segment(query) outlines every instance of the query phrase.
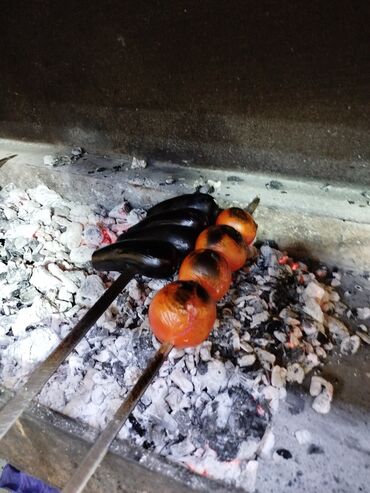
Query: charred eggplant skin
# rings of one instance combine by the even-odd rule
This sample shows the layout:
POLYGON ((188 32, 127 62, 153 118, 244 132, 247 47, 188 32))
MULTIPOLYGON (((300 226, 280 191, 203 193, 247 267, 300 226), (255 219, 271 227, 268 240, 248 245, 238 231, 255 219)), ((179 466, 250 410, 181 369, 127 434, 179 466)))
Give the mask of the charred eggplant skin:
POLYGON ((219 207, 211 195, 198 192, 191 194, 186 194, 168 199, 157 204, 148 210, 147 217, 175 210, 189 208, 197 209, 205 213, 207 216, 209 224, 213 224, 219 211, 219 207))
POLYGON ((132 227, 124 234, 120 235, 119 239, 123 239, 127 238, 134 233, 143 229, 164 226, 181 226, 193 228, 199 233, 209 225, 207 215, 202 211, 190 208, 174 210, 147 217, 132 227))
POLYGON ((189 227, 183 226, 162 224, 161 226, 153 225, 153 227, 149 227, 135 231, 130 230, 126 233, 118 237, 118 243, 124 241, 128 241, 128 239, 137 240, 156 240, 169 243, 176 248, 181 259, 185 257, 190 251, 194 249, 196 239, 199 233, 199 231, 189 227))
POLYGON ((153 278, 165 278, 169 277, 175 273, 178 267, 180 260, 179 253, 173 245, 167 242, 154 239, 129 239, 106 246, 94 252, 92 256, 92 264, 95 269, 99 271, 110 271, 123 272, 128 268, 134 271, 134 273, 143 275, 153 278))

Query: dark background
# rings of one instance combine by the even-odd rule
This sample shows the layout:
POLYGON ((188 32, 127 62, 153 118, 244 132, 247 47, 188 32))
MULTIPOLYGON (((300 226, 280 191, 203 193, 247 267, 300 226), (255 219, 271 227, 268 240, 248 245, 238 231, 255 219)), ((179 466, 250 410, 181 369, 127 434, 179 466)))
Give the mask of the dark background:
POLYGON ((31 0, 1 2, 0 65, 0 136, 81 145, 91 151, 114 152, 138 152, 146 156, 214 166, 225 166, 309 176, 338 174, 338 178, 361 181, 368 172, 366 166, 369 161, 369 107, 370 97, 369 2, 323 1, 243 1, 191 0, 156 1, 116 0, 94 1, 31 0))

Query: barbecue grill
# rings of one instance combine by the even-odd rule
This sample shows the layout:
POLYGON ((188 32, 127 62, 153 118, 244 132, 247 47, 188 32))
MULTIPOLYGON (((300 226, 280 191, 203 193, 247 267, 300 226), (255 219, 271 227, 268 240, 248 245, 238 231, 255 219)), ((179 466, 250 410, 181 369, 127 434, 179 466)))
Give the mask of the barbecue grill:
MULTIPOLYGON (((365 35, 365 13, 341 2, 335 15, 319 2, 302 10, 295 6, 277 8, 271 1, 259 6, 176 3, 167 11, 112 1, 108 7, 79 4, 78 11, 43 5, 5 7, 4 45, 1 49, 5 103, 0 111, 1 256, 0 273, 2 284, 0 431, 0 458, 60 489, 66 485, 120 404, 142 374, 148 389, 139 403, 137 394, 121 412, 129 421, 116 429, 105 445, 118 433, 105 458, 104 446, 90 463, 92 476, 84 491, 148 492, 153 491, 321 491, 323 487, 336 491, 366 491, 370 452, 368 447, 369 377, 369 246, 368 63, 365 35), (132 280, 136 270, 126 265, 120 276, 108 267, 111 253, 92 269, 90 262, 92 252, 125 238, 128 229, 143 220, 148 209, 166 199, 196 192, 211 195, 220 208, 251 206, 258 226, 257 246, 217 306, 218 320, 209 339, 194 349, 172 349, 171 343, 162 347, 149 331, 147 312, 154 294, 172 279, 173 271, 164 273, 165 281, 153 279, 152 270, 132 280), (44 360, 43 375, 31 373, 44 360), (147 374, 145 369, 158 349, 157 357, 147 374), (67 335, 76 322, 81 332, 67 335), (64 339, 64 347, 45 357, 64 339), (77 349, 63 362, 78 341, 77 349)), ((158 241, 167 224, 151 231, 150 241, 158 241)), ((155 253, 169 259, 172 253, 158 246, 155 253)))

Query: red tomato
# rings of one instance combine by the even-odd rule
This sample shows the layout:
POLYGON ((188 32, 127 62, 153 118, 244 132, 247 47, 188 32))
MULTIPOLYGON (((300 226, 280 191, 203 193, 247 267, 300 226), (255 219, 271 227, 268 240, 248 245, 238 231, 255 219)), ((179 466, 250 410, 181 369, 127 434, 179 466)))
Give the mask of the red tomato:
POLYGON ((151 328, 155 336, 162 342, 169 342, 179 348, 196 346, 206 340, 213 326, 216 319, 216 304, 205 289, 199 283, 192 281, 177 281, 169 284, 156 293, 149 307, 149 320, 151 328))
POLYGON ((247 245, 249 245, 255 240, 258 226, 254 220, 251 214, 240 208, 235 207, 231 207, 222 211, 218 216, 216 220, 216 225, 227 225, 232 227, 238 231, 242 236, 247 245))
POLYGON ((237 270, 243 266, 247 259, 247 247, 240 233, 232 227, 225 225, 215 225, 207 228, 200 234, 196 241, 195 249, 201 249, 205 248, 217 251, 219 253, 224 256, 228 263, 231 270, 233 271, 237 270))
POLYGON ((197 282, 205 288, 214 300, 218 300, 222 298, 228 289, 231 283, 231 270, 226 260, 221 254, 216 251, 208 249, 202 249, 191 252, 183 261, 179 270, 179 280, 192 280, 197 282))

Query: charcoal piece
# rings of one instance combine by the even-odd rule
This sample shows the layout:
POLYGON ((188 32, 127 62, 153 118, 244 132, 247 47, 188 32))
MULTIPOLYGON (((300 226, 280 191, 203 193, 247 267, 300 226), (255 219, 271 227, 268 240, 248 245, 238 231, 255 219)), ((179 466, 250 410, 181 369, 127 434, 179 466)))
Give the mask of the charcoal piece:
POLYGON ((211 352, 211 356, 214 357, 218 353, 220 359, 224 361, 229 361, 233 363, 233 365, 237 365, 237 358, 233 349, 232 346, 215 343, 213 344, 212 345, 211 352))
POLYGON ((207 405, 208 413, 204 416, 193 419, 194 432, 199 443, 203 446, 208 446, 216 452, 219 460, 226 461, 235 459, 238 453, 240 445, 249 438, 257 439, 261 439, 270 420, 270 414, 267 407, 256 401, 247 390, 240 386, 237 386, 228 388, 227 393, 231 401, 231 407, 227 410, 230 412, 225 426, 221 427, 218 424, 218 415, 223 416, 225 412, 225 407, 221 402, 213 401, 207 405), (265 411, 262 416, 257 411, 257 406, 262 406, 265 411))
POLYGON ((181 435, 186 436, 188 432, 192 425, 191 420, 189 413, 183 410, 178 410, 173 416, 178 426, 178 430, 181 435))
POLYGON ((328 336, 324 333, 320 331, 317 334, 317 338, 318 342, 322 345, 327 344, 330 340, 328 336))
POLYGON ((276 451, 277 454, 285 459, 291 459, 292 457, 292 455, 290 451, 286 449, 282 448, 277 450, 276 451))
POLYGON ((89 351, 88 351, 83 355, 82 359, 84 364, 90 365, 93 360, 93 357, 96 353, 97 352, 93 349, 89 351))
POLYGON ((273 335, 275 331, 285 331, 285 326, 284 322, 280 319, 274 319, 272 320, 271 320, 266 323, 264 328, 265 332, 269 333, 269 334, 273 335))
POLYGON ((154 349, 153 348, 151 334, 147 331, 140 334, 136 331, 134 331, 132 341, 132 350, 136 357, 137 365, 140 369, 144 369, 147 365, 153 354, 154 349))
POLYGON ((290 275, 285 275, 277 280, 274 292, 272 296, 273 302, 276 308, 276 313, 278 314, 284 308, 288 305, 297 303, 299 296, 296 289, 296 281, 294 277, 290 275))
POLYGON ((123 381, 124 377, 125 371, 125 366, 119 361, 115 361, 112 365, 112 374, 116 376, 121 380, 122 379, 123 381))
POLYGON ((154 444, 151 440, 149 443, 146 439, 142 444, 142 447, 146 450, 154 450, 154 444))
POLYGON ((274 341, 274 343, 268 345, 268 351, 275 356, 275 365, 279 366, 284 367, 288 364, 289 360, 286 351, 282 343, 276 344, 274 341))
POLYGON ((132 426, 132 429, 141 437, 143 437, 145 434, 145 430, 133 415, 134 414, 130 414, 128 419, 132 426))
POLYGON ((198 374, 203 375, 207 373, 208 366, 207 363, 201 360, 200 360, 197 365, 197 373, 200 373, 198 374))
POLYGON ((260 295, 260 299, 266 302, 268 306, 270 299, 269 300, 270 296, 270 295, 269 291, 263 291, 260 295))

